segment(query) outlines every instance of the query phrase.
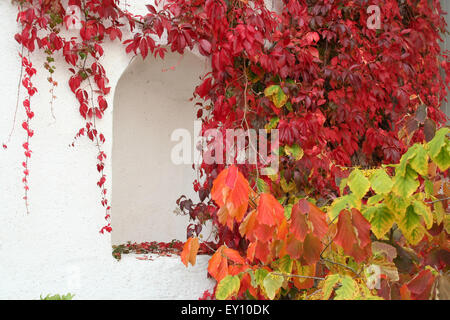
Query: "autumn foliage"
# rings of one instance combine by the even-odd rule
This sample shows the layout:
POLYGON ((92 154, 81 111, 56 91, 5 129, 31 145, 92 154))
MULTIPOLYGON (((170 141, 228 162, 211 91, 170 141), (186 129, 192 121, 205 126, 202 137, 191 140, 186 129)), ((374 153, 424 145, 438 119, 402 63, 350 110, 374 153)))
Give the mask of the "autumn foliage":
MULTIPOLYGON (((40 50, 47 55, 46 68, 52 88, 59 84, 53 78, 56 54, 62 56, 70 73, 67 83, 77 101, 76 107, 84 121, 83 127, 76 130, 75 139, 86 137, 95 144, 97 152, 96 165, 106 223, 101 232, 111 232, 104 146, 106 138, 98 126, 108 106, 109 87, 107 72, 102 64, 105 42, 117 42, 127 53, 149 59, 164 58, 167 49, 182 54, 187 50, 196 50, 210 61, 210 70, 193 90, 197 103, 193 111, 202 122, 202 133, 214 129, 224 133, 228 130, 279 130, 280 145, 277 151, 280 161, 280 169, 267 177, 259 174, 265 163, 236 165, 236 157, 225 164, 203 162, 198 170, 201 178, 193 183, 200 200, 197 204, 182 195, 176 204, 192 219, 182 262, 194 264, 201 231, 206 222, 212 221, 216 231, 215 241, 221 246, 211 258, 209 272, 218 282, 216 298, 371 298, 375 297, 412 299, 436 296, 437 287, 449 281, 442 274, 447 272, 448 250, 447 238, 448 148, 447 130, 441 129, 448 120, 440 108, 447 94, 450 67, 448 54, 440 49, 441 34, 447 29, 439 0, 280 0, 272 7, 262 0, 169 0, 148 4, 146 15, 133 15, 117 0, 69 0, 68 4, 80 8, 81 29, 67 32, 73 20, 60 0, 16 0, 20 31, 14 36, 20 46, 25 77, 20 80, 30 95, 23 103, 26 113, 22 126, 26 132, 24 171, 25 200, 28 194, 28 165, 31 155, 32 120, 37 109, 31 103, 36 90, 30 81, 36 70, 30 59, 32 51, 40 50), (366 272, 372 264, 382 271, 378 292, 368 285, 366 272), (380 7, 380 24, 377 30, 368 24, 370 4, 380 7)), ((206 148, 226 143, 214 138, 206 148)))
MULTIPOLYGON (((292 207, 283 206, 272 194, 254 192, 235 165, 223 170, 214 182, 212 197, 219 205, 219 220, 227 229, 236 226, 245 242, 243 250, 236 250, 223 245, 213 254, 209 262, 208 272, 218 283, 215 292, 216 299, 267 299, 283 298, 298 299, 449 299, 448 265, 450 221, 448 217, 448 200, 450 193, 447 171, 450 166, 450 150, 449 129, 444 128, 427 144, 414 144, 391 171, 386 167, 362 171, 356 168, 343 184, 343 195, 335 199, 331 206, 317 207, 312 198, 299 198, 292 207), (245 208, 249 208, 243 217, 236 208, 245 208)), ((199 238, 189 238, 183 249, 182 260, 187 265, 188 259, 194 266, 199 238)))

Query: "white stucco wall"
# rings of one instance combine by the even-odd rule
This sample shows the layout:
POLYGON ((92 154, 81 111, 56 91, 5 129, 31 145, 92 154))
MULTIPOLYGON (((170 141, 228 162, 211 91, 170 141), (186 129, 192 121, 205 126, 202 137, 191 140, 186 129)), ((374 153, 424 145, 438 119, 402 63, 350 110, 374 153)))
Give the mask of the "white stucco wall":
POLYGON ((192 168, 192 164, 175 164, 171 156, 173 147, 178 143, 171 140, 172 134, 178 129, 189 130, 189 140, 191 147, 185 151, 193 154, 194 121, 196 121, 195 102, 190 101, 195 86, 199 84, 201 76, 208 72, 208 61, 187 51, 182 57, 177 53, 167 53, 164 60, 150 57, 144 61, 140 57, 135 59, 122 76, 116 88, 114 100, 112 165, 113 190, 112 199, 112 238, 114 245, 130 241, 141 242, 150 240, 161 241, 169 241, 173 239, 186 240, 186 228, 190 221, 187 216, 175 215, 176 201, 183 194, 197 203, 198 199, 192 185, 197 173, 192 168))
MULTIPOLYGON (((30 171, 29 183, 30 215, 26 215, 23 199, 22 170, 21 164, 24 158, 22 144, 25 140, 25 133, 21 126, 24 116, 23 108, 20 104, 15 131, 6 151, 0 149, 0 278, 0 299, 38 299, 40 294, 73 292, 80 299, 197 299, 207 289, 212 287, 212 281, 206 278, 207 256, 199 256, 197 267, 186 269, 177 257, 161 257, 151 261, 142 261, 126 255, 119 263, 111 255, 111 234, 102 235, 98 232, 104 224, 104 212, 99 203, 100 197, 96 182, 99 176, 96 167, 96 148, 88 139, 79 139, 75 148, 69 147, 77 130, 83 126, 83 120, 79 115, 78 104, 68 87, 67 80, 70 75, 65 62, 58 57, 56 62, 57 70, 54 78, 60 83, 55 92, 57 98, 54 104, 55 122, 51 116, 49 85, 46 79, 49 75, 41 68, 46 57, 37 51, 31 59, 39 71, 33 82, 40 91, 31 101, 36 117, 30 122, 35 134, 31 141, 32 157, 29 165, 30 171)), ((0 143, 6 139, 13 121, 20 66, 18 55, 19 46, 13 38, 18 29, 16 22, 16 9, 9 1, 1 0, 0 5, 0 64, 1 68, 0 85, 0 103, 2 114, 0 118, 0 143)), ((113 99, 117 82, 128 65, 130 59, 119 44, 106 43, 105 47, 106 57, 101 61, 108 73, 112 90, 108 98, 109 107, 99 125, 107 140, 104 149, 108 156, 106 163, 107 187, 111 192, 111 163, 113 127, 113 99)))

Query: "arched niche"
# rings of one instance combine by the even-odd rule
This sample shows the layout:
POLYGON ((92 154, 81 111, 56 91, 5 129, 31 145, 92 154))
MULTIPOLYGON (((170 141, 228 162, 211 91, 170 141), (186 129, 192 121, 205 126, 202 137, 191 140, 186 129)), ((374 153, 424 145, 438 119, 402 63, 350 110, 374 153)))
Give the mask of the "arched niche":
POLYGON ((169 241, 173 239, 185 240, 188 217, 178 216, 174 213, 177 198, 184 194, 194 200, 198 199, 193 190, 192 184, 196 176, 191 165, 175 165, 171 160, 171 150, 178 143, 171 141, 172 131, 182 128, 189 130, 193 138, 195 114, 194 102, 190 101, 195 87, 206 70, 205 60, 190 52, 181 55, 168 52, 163 60, 149 57, 145 60, 136 57, 125 71, 118 82, 114 97, 113 124, 112 177, 112 203, 111 220, 113 229, 112 236, 112 244, 120 244, 129 241, 135 242, 156 241, 169 241))

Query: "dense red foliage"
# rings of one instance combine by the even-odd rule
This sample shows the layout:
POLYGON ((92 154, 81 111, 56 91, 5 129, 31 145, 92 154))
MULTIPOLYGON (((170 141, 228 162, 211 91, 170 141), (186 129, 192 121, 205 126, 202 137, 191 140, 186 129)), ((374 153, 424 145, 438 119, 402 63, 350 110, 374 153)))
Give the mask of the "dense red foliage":
MULTIPOLYGON (((299 161, 285 154, 281 159, 279 179, 295 183, 297 194, 314 196, 324 203, 338 193, 338 178, 346 175, 345 167, 356 166, 369 167, 385 163, 396 163, 406 149, 408 140, 399 138, 400 131, 412 135, 410 141, 421 141, 426 131, 444 122, 446 116, 438 109, 445 96, 449 78, 441 76, 441 71, 449 71, 448 57, 441 55, 439 44, 440 34, 446 27, 439 0, 371 0, 280 0, 278 13, 269 10, 263 0, 169 0, 161 4, 147 6, 148 12, 145 16, 135 16, 119 8, 117 0, 69 0, 69 5, 79 6, 83 15, 78 37, 65 37, 60 29, 71 22, 59 0, 19 0, 18 20, 23 30, 14 37, 28 53, 41 49, 49 55, 62 53, 72 74, 68 83, 79 103, 79 110, 86 123, 76 136, 87 136, 98 148, 97 168, 100 174, 98 185, 102 191, 102 202, 109 222, 109 208, 104 170, 106 156, 102 148, 105 138, 98 130, 97 125, 108 105, 105 98, 110 91, 106 70, 102 67, 103 45, 106 41, 121 41, 127 53, 163 58, 166 50, 157 40, 167 33, 168 48, 179 53, 196 48, 201 54, 210 58, 211 70, 195 90, 195 95, 204 100, 197 114, 203 121, 203 129, 263 128, 270 122, 273 128, 280 129, 281 146, 298 144, 305 154, 299 161), (367 8, 371 3, 381 7, 381 29, 369 30, 367 8), (287 99, 282 105, 276 104, 263 93, 270 85, 279 85, 287 99), (416 121, 419 105, 424 105, 426 121, 416 121), (125 29, 132 31, 132 38, 124 39, 125 29)), ((190 227, 187 233, 200 232, 202 222, 212 218, 219 228, 218 238, 234 248, 243 241, 237 230, 219 225, 216 205, 209 197, 213 182, 225 165, 203 163, 200 170, 205 183, 193 182, 203 203, 195 204, 185 198, 179 201, 181 208, 198 222, 190 227)), ((252 185, 256 183, 256 166, 244 165, 239 168, 252 185)), ((276 197, 283 194, 264 177, 276 197)), ((109 223, 102 230, 111 231, 109 223)))

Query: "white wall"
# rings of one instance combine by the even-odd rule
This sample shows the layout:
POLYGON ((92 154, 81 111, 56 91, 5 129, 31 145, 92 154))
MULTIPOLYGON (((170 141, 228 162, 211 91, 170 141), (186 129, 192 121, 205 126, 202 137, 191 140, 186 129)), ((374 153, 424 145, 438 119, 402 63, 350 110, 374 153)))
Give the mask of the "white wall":
POLYGON ((175 165, 171 158, 172 148, 178 143, 171 141, 171 134, 178 129, 189 129, 190 137, 194 137, 194 122, 196 118, 194 104, 190 99, 193 94, 193 90, 200 82, 200 77, 208 71, 208 61, 188 52, 184 56, 174 53, 168 53, 164 60, 151 57, 144 61, 140 58, 136 58, 123 74, 117 85, 114 102, 112 169, 113 185, 112 208, 113 243, 124 243, 128 241, 144 242, 149 240, 168 241, 174 239, 185 240, 188 217, 175 215, 176 201, 182 194, 198 202, 198 197, 195 193, 192 186, 196 173, 189 164, 175 165))
MULTIPOLYGON (((51 117, 49 85, 45 79, 49 76, 42 67, 46 57, 37 51, 31 58, 39 72, 33 82, 40 91, 31 101, 36 117, 30 122, 35 134, 31 141, 32 157, 30 163, 30 193, 31 213, 27 217, 23 200, 22 169, 21 164, 24 159, 22 144, 26 138, 20 123, 26 118, 20 104, 17 126, 7 151, 0 150, 0 278, 0 299, 37 299, 40 294, 74 292, 77 298, 126 299, 196 299, 213 284, 206 276, 207 256, 200 257, 197 267, 186 269, 178 257, 168 258, 157 258, 153 261, 141 261, 129 256, 118 262, 111 257, 111 236, 98 234, 104 223, 104 212, 99 203, 100 197, 96 182, 99 176, 96 167, 96 149, 88 139, 80 139, 74 149, 69 147, 77 130, 83 126, 83 121, 78 111, 78 103, 68 88, 67 81, 70 75, 65 62, 58 57, 55 78, 59 83, 55 93, 57 97, 54 107, 56 121, 51 117)), ((16 23, 16 8, 7 1, 0 1, 0 65, 1 69, 0 84, 1 109, 0 126, 0 143, 5 140, 10 130, 13 120, 20 66, 18 55, 19 46, 13 38, 18 29, 16 23)), ((106 164, 107 188, 111 191, 111 171, 113 97, 117 82, 128 65, 130 57, 125 54, 122 45, 107 43, 105 47, 106 56, 102 61, 111 82, 112 91, 108 98, 109 107, 99 125, 107 140, 104 148, 108 156, 106 164)))

